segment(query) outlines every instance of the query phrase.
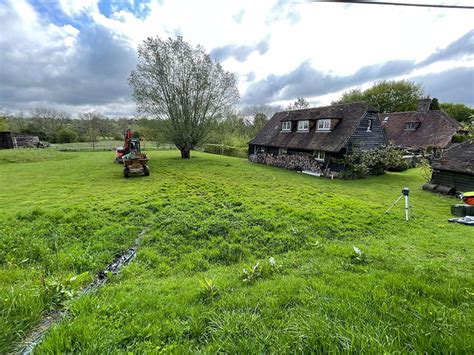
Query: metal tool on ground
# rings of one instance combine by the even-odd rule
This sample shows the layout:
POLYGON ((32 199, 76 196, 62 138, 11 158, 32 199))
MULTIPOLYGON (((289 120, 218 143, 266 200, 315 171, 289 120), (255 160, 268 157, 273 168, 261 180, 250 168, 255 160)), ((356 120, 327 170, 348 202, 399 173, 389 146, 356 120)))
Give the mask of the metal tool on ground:
POLYGON ((384 212, 387 213, 399 202, 402 197, 405 197, 405 221, 408 221, 409 217, 409 213, 408 210, 410 206, 409 203, 409 191, 410 191, 408 187, 404 187, 401 194, 393 204, 384 212))
MULTIPOLYGON (((136 251, 140 244, 143 236, 149 229, 145 226, 138 235, 132 245, 123 254, 119 256, 103 270, 99 271, 96 278, 90 285, 83 289, 79 296, 80 297, 89 293, 97 289, 105 284, 109 278, 109 273, 114 274, 118 274, 122 268, 134 260, 136 256, 136 251)), ((67 309, 63 311, 57 310, 52 312, 39 324, 37 328, 33 330, 31 334, 24 339, 15 353, 26 355, 34 354, 34 348, 41 343, 44 337, 51 327, 64 319, 69 313, 67 309)))
POLYGON ((449 222, 456 222, 461 224, 474 226, 474 192, 467 192, 460 195, 460 199, 466 204, 456 204, 451 206, 451 214, 457 217, 448 219, 449 222))
POLYGON ((462 194, 461 193, 460 197, 466 205, 474 205, 474 192, 466 192, 462 194))

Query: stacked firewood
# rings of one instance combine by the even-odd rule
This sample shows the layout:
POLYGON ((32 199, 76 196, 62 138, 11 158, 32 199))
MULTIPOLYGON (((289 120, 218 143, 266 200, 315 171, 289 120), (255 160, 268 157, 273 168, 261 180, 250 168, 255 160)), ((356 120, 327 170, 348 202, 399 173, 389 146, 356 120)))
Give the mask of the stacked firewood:
POLYGON ((292 170, 303 171, 310 171, 316 173, 322 173, 323 168, 320 162, 319 162, 310 154, 301 153, 295 154, 284 154, 274 155, 266 153, 259 154, 252 154, 249 158, 252 162, 269 165, 281 167, 292 170))

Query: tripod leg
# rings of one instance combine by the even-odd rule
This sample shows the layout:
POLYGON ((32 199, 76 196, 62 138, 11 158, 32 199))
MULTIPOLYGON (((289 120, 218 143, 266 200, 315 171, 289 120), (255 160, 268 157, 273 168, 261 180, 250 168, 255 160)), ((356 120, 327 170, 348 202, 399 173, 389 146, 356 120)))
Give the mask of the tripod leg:
POLYGON ((405 219, 407 222, 409 217, 408 212, 409 204, 408 195, 406 195, 405 198, 405 219))
POLYGON ((399 202, 399 201, 403 196, 403 195, 404 194, 400 195, 396 201, 387 209, 388 210, 384 212, 387 213, 399 202))

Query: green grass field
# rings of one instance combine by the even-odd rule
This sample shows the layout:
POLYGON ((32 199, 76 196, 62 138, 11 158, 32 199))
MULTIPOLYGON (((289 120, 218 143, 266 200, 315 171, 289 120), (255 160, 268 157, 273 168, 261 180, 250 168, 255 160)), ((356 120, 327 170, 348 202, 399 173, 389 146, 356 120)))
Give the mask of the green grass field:
POLYGON ((473 353, 474 231, 471 227, 449 224, 450 206, 457 200, 421 191, 422 180, 417 169, 351 181, 317 178, 277 168, 253 164, 241 159, 193 152, 190 160, 180 160, 178 151, 155 151, 150 153, 151 176, 123 179, 121 166, 113 163, 113 152, 72 153, 60 152, 38 157, 41 151, 24 151, 15 157, 11 151, 0 151, 0 353, 9 352, 51 309, 68 309, 68 316, 51 330, 36 349, 38 353, 84 352, 89 353, 187 351, 244 353, 267 352, 287 353, 312 352, 384 353, 388 352, 473 353), (149 227, 138 250, 137 259, 98 291, 78 298, 78 291, 92 280, 96 273, 130 245, 143 227, 149 227), (404 185, 410 188, 413 219, 405 224, 402 204, 397 205, 390 214, 383 214, 400 194, 404 185))

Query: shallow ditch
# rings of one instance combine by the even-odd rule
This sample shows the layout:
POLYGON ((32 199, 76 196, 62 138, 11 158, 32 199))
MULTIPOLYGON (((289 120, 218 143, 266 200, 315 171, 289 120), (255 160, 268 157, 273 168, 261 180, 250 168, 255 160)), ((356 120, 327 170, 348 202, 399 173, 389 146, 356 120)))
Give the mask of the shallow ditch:
MULTIPOLYGON (((110 274, 117 275, 122 268, 134 260, 136 256, 137 250, 143 236, 146 232, 148 228, 143 228, 134 241, 131 247, 127 249, 124 253, 117 257, 115 259, 112 263, 108 264, 107 267, 99 271, 94 281, 81 291, 77 299, 103 286, 107 281, 110 274)), ((40 323, 19 345, 17 349, 14 353, 21 354, 31 354, 36 346, 41 343, 44 337, 52 326, 60 322, 67 316, 68 312, 59 310, 48 313, 40 323)))

